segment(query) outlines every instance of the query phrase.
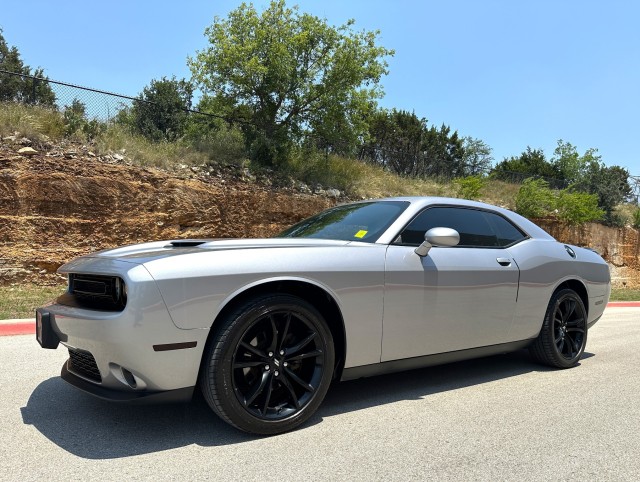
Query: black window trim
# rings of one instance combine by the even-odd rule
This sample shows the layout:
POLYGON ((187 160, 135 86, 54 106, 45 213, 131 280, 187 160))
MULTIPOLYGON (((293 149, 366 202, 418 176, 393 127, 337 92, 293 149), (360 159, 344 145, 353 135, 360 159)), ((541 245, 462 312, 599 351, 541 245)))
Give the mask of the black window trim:
POLYGON ((450 246, 434 246, 434 248, 461 248, 484 249, 505 249, 510 248, 526 240, 531 239, 531 236, 523 229, 501 213, 493 210, 474 206, 470 206, 451 204, 433 204, 424 208, 417 213, 399 230, 396 236, 390 245, 409 247, 415 247, 415 245, 396 243, 396 241, 402 233, 416 218, 429 209, 445 207, 450 208, 465 209, 479 211, 497 215, 505 220, 520 232, 523 236, 523 238, 508 245, 502 246, 450 246))

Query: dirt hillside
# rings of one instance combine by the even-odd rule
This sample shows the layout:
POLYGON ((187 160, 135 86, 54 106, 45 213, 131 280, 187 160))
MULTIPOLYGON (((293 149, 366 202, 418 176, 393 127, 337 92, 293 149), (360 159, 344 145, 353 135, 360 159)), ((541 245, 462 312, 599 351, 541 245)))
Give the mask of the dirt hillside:
MULTIPOLYGON (((178 166, 174 172, 132 166, 122 154, 97 156, 86 146, 70 144, 37 146, 30 152, 28 140, 15 138, 0 140, 0 285, 21 282, 52 284, 62 282, 55 270, 66 261, 76 256, 105 248, 159 239, 249 237, 267 237, 304 218, 345 199, 335 190, 324 191, 318 186, 314 195, 309 186, 292 181, 276 182, 270 178, 260 178, 239 167, 198 167, 178 166)), ((543 220, 538 223, 559 241, 594 248, 611 264, 614 286, 640 287, 640 243, 638 231, 630 228, 610 228, 595 224, 569 228, 551 220, 543 220)))
POLYGON ((0 284, 25 281, 43 284, 60 282, 55 270, 64 262, 78 255, 110 247, 160 239, 238 237, 268 237, 298 221, 336 203, 336 197, 300 193, 297 187, 273 188, 239 168, 218 169, 214 174, 207 169, 183 167, 176 173, 127 165, 124 156, 116 155, 99 158, 86 147, 69 145, 35 153, 18 154, 19 147, 5 142, 0 145, 0 284))

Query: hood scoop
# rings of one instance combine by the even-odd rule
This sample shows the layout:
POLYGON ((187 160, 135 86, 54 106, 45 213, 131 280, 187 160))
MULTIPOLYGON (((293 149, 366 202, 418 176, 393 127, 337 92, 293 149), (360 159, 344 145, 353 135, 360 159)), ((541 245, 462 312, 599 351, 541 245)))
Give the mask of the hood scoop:
POLYGON ((168 246, 166 247, 173 247, 177 248, 184 247, 195 247, 206 243, 208 241, 204 240, 193 240, 185 239, 183 240, 178 240, 170 241, 168 246))

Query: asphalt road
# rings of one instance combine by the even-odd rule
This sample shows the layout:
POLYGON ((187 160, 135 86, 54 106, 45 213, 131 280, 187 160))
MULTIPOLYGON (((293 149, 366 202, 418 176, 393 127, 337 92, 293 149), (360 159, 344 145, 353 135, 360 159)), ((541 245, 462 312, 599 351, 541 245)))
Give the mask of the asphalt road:
POLYGON ((124 407, 96 400, 68 386, 57 377, 67 351, 40 349, 32 335, 0 338, 0 480, 70 479, 127 480, 209 479, 214 480, 386 480, 391 479, 490 480, 640 480, 640 308, 609 308, 600 322, 590 331, 586 355, 578 367, 566 371, 552 370, 533 364, 524 352, 333 385, 319 413, 298 431, 269 438, 250 437, 227 426, 210 413, 201 397, 186 405, 139 407, 124 407))

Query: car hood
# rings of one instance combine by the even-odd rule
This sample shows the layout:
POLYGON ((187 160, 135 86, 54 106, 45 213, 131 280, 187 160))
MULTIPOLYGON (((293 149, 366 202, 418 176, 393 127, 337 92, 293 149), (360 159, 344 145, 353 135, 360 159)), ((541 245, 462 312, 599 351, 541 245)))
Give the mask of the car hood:
POLYGON ((269 238, 265 239, 225 239, 213 240, 209 239, 185 240, 173 240, 153 242, 127 246, 97 252, 84 257, 116 259, 140 264, 161 258, 212 251, 223 251, 244 249, 249 250, 273 248, 310 247, 334 247, 343 246, 353 243, 352 241, 292 238, 269 238))

